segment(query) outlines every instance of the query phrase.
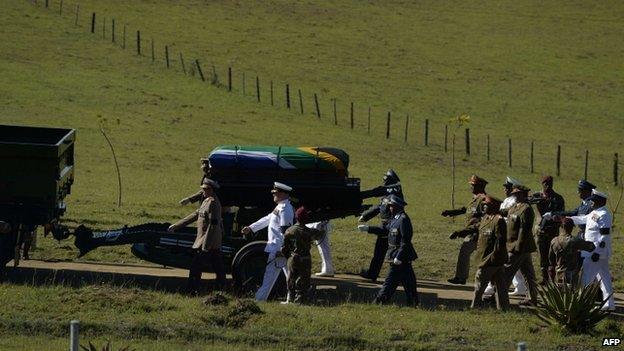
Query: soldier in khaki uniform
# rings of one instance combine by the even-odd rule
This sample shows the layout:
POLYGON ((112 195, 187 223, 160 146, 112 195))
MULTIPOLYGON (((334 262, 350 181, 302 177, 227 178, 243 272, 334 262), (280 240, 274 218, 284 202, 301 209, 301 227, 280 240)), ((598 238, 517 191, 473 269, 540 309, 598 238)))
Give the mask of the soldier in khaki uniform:
POLYGON ((190 293, 197 294, 200 287, 201 279, 203 268, 207 263, 211 265, 217 276, 217 287, 221 289, 225 287, 226 279, 225 271, 221 254, 221 248, 223 232, 223 227, 221 215, 221 204, 214 191, 219 188, 218 183, 208 178, 204 178, 201 186, 204 198, 198 210, 192 213, 169 227, 169 231, 173 232, 197 220, 197 236, 192 247, 195 252, 189 273, 188 289, 190 293))
POLYGON ((501 201, 487 195, 483 202, 484 206, 485 216, 481 219, 478 230, 478 237, 476 258, 477 262, 477 271, 475 275, 475 287, 474 296, 472 301, 471 308, 478 308, 483 306, 482 298, 488 282, 492 281, 496 287, 497 295, 497 309, 506 310, 509 306, 509 299, 507 290, 504 265, 508 258, 506 246, 506 224, 505 220, 499 213, 501 201))
POLYGON ((547 213, 558 212, 564 211, 565 207, 565 203, 564 198, 553 190, 553 176, 544 176, 541 181, 542 183, 542 192, 534 193, 530 198, 529 203, 535 203, 539 213, 542 217, 537 228, 537 241, 540 258, 540 264, 542 279, 540 282, 541 285, 546 284, 548 278, 549 256, 549 251, 551 240, 559 234, 559 222, 553 220, 543 216, 547 213))
POLYGON ((550 262, 549 272, 553 281, 560 286, 567 285, 573 288, 578 287, 579 269, 579 250, 590 252, 595 249, 595 245, 591 242, 582 239, 572 235, 575 224, 571 218, 566 217, 562 219, 562 226, 560 230, 560 234, 551 241, 549 253, 549 264, 550 262))
POLYGON ((535 214, 528 202, 528 192, 531 190, 521 184, 513 187, 512 193, 516 198, 516 204, 511 207, 508 212, 507 223, 507 249, 509 257, 509 263, 506 267, 506 282, 505 287, 509 287, 516 272, 520 270, 524 278, 529 289, 529 296, 530 300, 525 300, 520 303, 522 305, 535 305, 537 301, 537 290, 535 274, 532 262, 532 252, 538 251, 532 231, 535 214))
POLYGON ((311 266, 311 257, 310 252, 312 241, 320 239, 324 234, 322 231, 305 226, 308 222, 308 211, 303 207, 299 207, 295 213, 296 223, 285 231, 284 240, 284 244, 281 250, 282 254, 288 258, 287 267, 289 272, 287 281, 288 297, 285 303, 305 303, 309 302, 308 292, 310 288, 311 266))
MULTIPOLYGON (((452 217, 465 214, 465 228, 457 233, 467 230, 470 231, 477 228, 480 220, 484 213, 482 203, 486 195, 485 188, 488 183, 485 179, 481 178, 476 175, 472 175, 468 182, 471 186, 473 197, 471 201, 466 206, 459 209, 447 210, 443 211, 441 215, 447 217, 452 217)), ((469 274, 470 256, 477 248, 476 234, 465 235, 464 240, 460 248, 456 268, 456 272, 454 277, 448 280, 449 283, 456 284, 465 284, 469 274)))

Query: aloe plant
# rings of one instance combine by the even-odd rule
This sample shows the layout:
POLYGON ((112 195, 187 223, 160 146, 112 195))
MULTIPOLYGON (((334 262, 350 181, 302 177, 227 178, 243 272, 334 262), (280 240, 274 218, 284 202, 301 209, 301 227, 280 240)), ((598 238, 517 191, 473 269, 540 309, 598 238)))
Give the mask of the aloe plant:
POLYGON ((538 290, 540 298, 535 309, 537 316, 548 325, 561 327, 565 330, 572 333, 592 333, 596 325, 610 313, 601 309, 607 302, 608 297, 600 303, 596 303, 600 293, 600 288, 599 284, 595 282, 585 287, 574 289, 566 285, 559 286, 549 281, 546 285, 538 290))

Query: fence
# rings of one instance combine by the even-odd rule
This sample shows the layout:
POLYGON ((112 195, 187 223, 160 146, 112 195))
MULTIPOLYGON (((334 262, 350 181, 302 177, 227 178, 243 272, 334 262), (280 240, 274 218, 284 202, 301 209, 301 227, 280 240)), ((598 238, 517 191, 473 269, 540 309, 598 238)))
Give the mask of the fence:
MULTIPOLYGON (((245 72, 240 72, 240 86, 239 93, 251 97, 259 103, 268 103, 272 106, 281 106, 292 113, 303 115, 307 112, 320 120, 331 118, 335 126, 348 126, 351 130, 362 127, 369 136, 375 129, 371 124, 371 114, 378 113, 385 117, 384 124, 379 124, 375 127, 381 130, 386 140, 397 139, 402 135, 402 142, 436 148, 444 152, 449 152, 450 132, 455 137, 458 130, 447 123, 435 125, 427 117, 418 123, 410 114, 400 117, 390 111, 375 111, 371 103, 358 103, 333 97, 329 98, 329 107, 326 111, 318 92, 310 92, 307 96, 300 88, 294 89, 291 83, 286 82, 281 86, 276 86, 273 80, 269 80, 268 88, 265 80, 258 75, 249 75, 245 72), (247 77, 251 77, 255 84, 252 94, 248 94, 247 77), (343 122, 342 106, 348 106, 348 123, 343 122), (285 98, 282 104, 277 104, 275 97, 281 95, 285 98), (306 97, 311 98, 310 109, 304 107, 306 97), (422 128, 422 133, 415 133, 414 128, 422 128), (297 91, 297 98, 293 100, 292 91, 297 91), (262 89, 268 89, 268 100, 262 89), (404 125, 402 133, 396 134, 400 127, 404 125), (436 135, 440 138, 437 144, 434 139, 436 135)), ((498 139, 488 133, 479 138, 468 128, 464 128, 464 151, 466 158, 482 157, 483 162, 503 161, 510 168, 518 167, 519 161, 526 162, 522 167, 534 174, 537 168, 536 142, 532 140, 513 140, 509 137, 498 139), (477 153, 480 144, 484 148, 477 153), (492 149, 498 151, 497 155, 492 153, 492 149), (523 154, 521 160, 519 153, 523 154)), ((198 78, 216 87, 225 89, 232 94, 237 92, 234 79, 236 73, 232 67, 227 67, 227 83, 222 85, 214 63, 207 72, 198 58, 188 61, 193 63, 186 67, 183 52, 178 51, 179 60, 174 62, 171 47, 166 44, 158 48, 153 37, 146 39, 141 30, 136 30, 135 47, 137 56, 147 58, 151 64, 161 63, 166 70, 178 69, 182 74, 198 78), (157 57, 162 53, 162 61, 157 57), (150 50, 146 54, 146 46, 150 50)), ((586 179, 590 176, 590 166, 600 162, 602 166, 593 168, 604 174, 613 173, 609 181, 616 186, 621 184, 619 169, 619 152, 613 151, 612 157, 594 156, 590 160, 590 150, 583 150, 585 156, 577 150, 566 148, 560 145, 538 146, 550 149, 554 169, 544 166, 541 173, 553 173, 560 178, 564 161, 571 162, 574 169, 584 169, 582 177, 586 179), (579 163, 579 157, 584 158, 579 163)), ((89 31, 95 35, 101 27, 101 39, 110 41, 123 50, 127 49, 127 25, 124 23, 120 34, 119 24, 114 17, 99 17, 95 12, 87 13, 89 31)), ((52 4, 54 0, 45 0, 45 8, 49 9, 54 6, 58 6, 58 15, 63 16, 64 10, 70 7, 66 0, 56 0, 56 5, 52 4)), ((80 27, 80 15, 86 11, 77 2, 71 14, 75 26, 80 27)), ((38 5, 37 0, 32 0, 33 5, 38 5)), ((547 158, 542 150, 542 159, 547 158)))

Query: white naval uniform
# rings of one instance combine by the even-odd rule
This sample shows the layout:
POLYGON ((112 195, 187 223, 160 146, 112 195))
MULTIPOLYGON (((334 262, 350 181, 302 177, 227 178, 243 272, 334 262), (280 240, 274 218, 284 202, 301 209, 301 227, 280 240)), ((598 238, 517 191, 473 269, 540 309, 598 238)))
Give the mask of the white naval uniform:
POLYGON ((334 269, 329 240, 329 235, 332 229, 331 225, 329 221, 323 221, 319 222, 312 223, 305 225, 309 228, 316 229, 321 231, 325 233, 322 239, 316 242, 321 259, 322 263, 321 273, 331 275, 335 274, 334 269))
POLYGON ((288 199, 280 201, 273 211, 249 226, 252 231, 256 232, 268 227, 268 240, 264 251, 269 253, 262 284, 256 293, 255 298, 258 301, 266 301, 279 275, 281 269, 288 279, 288 272, 286 267, 287 259, 281 255, 277 256, 283 246, 284 236, 281 230, 282 227, 289 227, 293 225, 294 219, 294 211, 293 207, 288 199))
MULTIPOLYGON (((512 281, 514 287, 518 294, 525 295, 527 290, 524 278, 519 269, 515 274, 512 281)), ((500 210, 506 210, 510 208, 517 203, 515 196, 511 195, 504 199, 500 206, 500 210)), ((495 292, 494 285, 490 281, 484 293, 486 295, 491 295, 495 292)), ((504 217, 506 221, 508 217, 504 217)))
POLYGON ((615 309, 615 304, 613 295, 612 280, 608 265, 611 254, 611 234, 601 234, 599 229, 611 229, 612 225, 612 214, 605 205, 585 215, 571 217, 575 224, 586 224, 584 240, 594 243, 596 248, 592 252, 581 251, 581 256, 583 257, 582 272, 581 278, 583 286, 587 286, 596 279, 600 282, 600 286, 604 297, 611 295, 608 300, 607 304, 602 308, 607 309, 615 309), (600 256, 597 263, 591 259, 591 255, 597 252, 600 256))

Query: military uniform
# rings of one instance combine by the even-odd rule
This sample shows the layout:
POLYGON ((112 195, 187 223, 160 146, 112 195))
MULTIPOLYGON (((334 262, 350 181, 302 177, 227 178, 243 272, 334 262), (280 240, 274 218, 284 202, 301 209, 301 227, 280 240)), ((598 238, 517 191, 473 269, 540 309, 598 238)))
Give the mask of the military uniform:
POLYGON ((536 303, 537 299, 537 291, 535 273, 532 262, 531 254, 537 250, 533 233, 534 211, 528 203, 524 202, 518 202, 508 210, 507 225, 507 249, 509 257, 509 262, 506 268, 506 276, 507 280, 505 286, 508 287, 511 283, 511 281, 517 271, 520 270, 525 279, 527 285, 529 289, 529 295, 531 302, 536 303))
MULTIPOLYGON (((407 214, 401 209, 386 225, 383 229, 388 233, 388 249, 385 256, 385 261, 390 263, 390 268, 382 287, 377 296, 374 302, 383 304, 389 302, 396 289, 399 284, 403 285, 406 296, 407 304, 411 306, 418 305, 419 301, 417 290, 417 286, 416 277, 411 262, 417 258, 416 252, 411 242, 413 234, 413 230, 411 221, 407 214)), ((401 199, 399 204, 405 204, 401 199)))
POLYGON ((219 199, 214 195, 204 199, 198 210, 179 221, 172 226, 175 228, 182 228, 197 220, 197 236, 192 247, 195 252, 191 265, 189 273, 189 281, 188 288, 190 292, 195 293, 199 290, 203 268, 206 264, 210 264, 215 272, 217 277, 217 284, 219 288, 224 287, 226 282, 226 275, 221 253, 221 248, 223 233, 223 226, 221 212, 221 205, 219 199))
POLYGON ((287 265, 289 274, 288 275, 287 285, 289 294, 292 298, 292 302, 299 303, 308 303, 308 292, 310 287, 311 265, 311 259, 310 252, 312 241, 320 239, 325 234, 321 231, 316 229, 309 228, 299 222, 285 231, 284 238, 284 244, 281 250, 282 254, 288 258, 287 265))
MULTIPOLYGON (((569 217, 577 224, 585 224, 586 228, 584 236, 584 239, 593 243, 595 248, 592 252, 582 251, 581 256, 583 257, 582 274, 581 278, 583 286, 587 286, 595 280, 599 281, 604 298, 610 295, 606 304, 603 309, 615 310, 615 304, 613 294, 612 279, 609 267, 609 259, 612 255, 611 242, 611 230, 613 218, 609 209, 604 205, 583 216, 577 216, 569 217)), ((593 194, 591 199, 598 197, 603 198, 606 202, 606 194, 593 189, 593 194)))
POLYGON ((593 243, 573 236, 562 230, 559 236, 552 239, 549 254, 549 262, 554 271, 554 282, 559 285, 567 285, 575 288, 578 284, 578 279, 579 271, 578 267, 579 251, 593 251, 595 247, 593 243))
POLYGON ((16 234, 16 230, 13 230, 8 222, 0 221, 0 283, 4 280, 6 272, 6 265, 14 258, 15 254, 15 248, 17 235, 16 234))
MULTIPOLYGON (((548 279, 549 255, 550 244, 553 238, 557 236, 559 231, 559 223, 556 221, 542 217, 539 225, 536 230, 537 238, 537 242, 540 258, 540 266, 542 271, 543 283, 548 279)), ((533 194, 530 201, 536 201, 536 207, 541 217, 542 216, 547 213, 564 211, 565 206, 565 202, 562 196, 553 191, 546 193, 542 192, 533 194)))
POLYGON ((506 247, 506 223, 503 217, 499 215, 486 215, 480 222, 478 232, 478 237, 476 254, 477 266, 477 271, 475 275, 475 290, 471 308, 482 307, 482 297, 488 283, 492 281, 497 288, 497 308, 505 310, 509 307, 509 301, 506 282, 504 265, 508 259, 506 247))

